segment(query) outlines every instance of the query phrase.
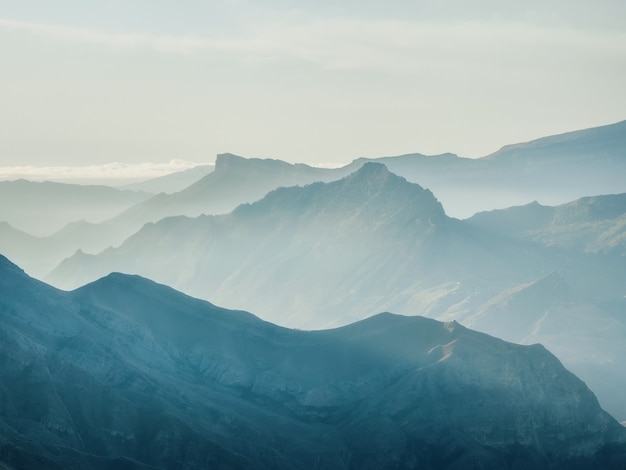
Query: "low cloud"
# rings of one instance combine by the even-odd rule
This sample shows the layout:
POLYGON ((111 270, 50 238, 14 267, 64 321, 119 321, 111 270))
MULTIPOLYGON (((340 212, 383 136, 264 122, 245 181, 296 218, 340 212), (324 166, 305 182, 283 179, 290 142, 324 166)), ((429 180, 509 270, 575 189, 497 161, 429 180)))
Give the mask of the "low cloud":
POLYGON ((122 184, 154 178, 181 171, 200 165, 199 163, 175 159, 165 163, 144 162, 140 163, 111 163, 99 165, 77 166, 0 166, 0 180, 7 180, 26 179, 32 181, 52 181, 85 184, 122 184))

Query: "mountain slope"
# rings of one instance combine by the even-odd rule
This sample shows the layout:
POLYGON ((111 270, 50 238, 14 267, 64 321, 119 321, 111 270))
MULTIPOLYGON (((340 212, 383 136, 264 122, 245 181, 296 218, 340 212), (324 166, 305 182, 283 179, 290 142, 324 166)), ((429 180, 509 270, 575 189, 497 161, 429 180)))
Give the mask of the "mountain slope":
POLYGON ((3 202, 0 206, 0 221, 7 222, 14 227, 35 236, 46 236, 53 233, 71 222, 83 219, 93 222, 101 222, 152 196, 148 193, 116 189, 105 186, 95 186, 46 182, 32 182, 24 180, 15 181, 0 181, 0 198, 3 202))
POLYGON ((501 292, 477 309, 475 313, 465 320, 465 325, 520 344, 533 344, 540 341, 544 344, 593 389, 606 410, 621 418, 626 415, 623 391, 626 387, 623 359, 626 355, 626 322, 623 316, 626 300, 622 297, 610 301, 583 294, 561 275, 555 272, 542 279, 501 292))
POLYGON ((195 216, 202 214, 217 214, 232 211, 238 204, 256 201, 274 188, 342 178, 349 170, 331 170, 315 168, 300 164, 295 165, 276 160, 246 159, 229 154, 218 155, 214 171, 182 190, 172 194, 160 193, 132 206, 103 222, 95 224, 82 220, 71 223, 52 235, 36 239, 28 238, 18 240, 14 237, 0 241, 0 250, 11 255, 32 275, 43 278, 65 258, 77 252, 97 253, 109 247, 117 246, 147 223, 156 222, 165 217, 182 215, 195 216))
POLYGON ((272 190, 281 187, 292 186, 340 178, 340 173, 334 170, 311 167, 303 164, 291 164, 279 160, 263 159, 247 159, 230 154, 219 154, 215 163, 215 170, 183 190, 172 194, 160 194, 131 209, 120 215, 119 219, 124 221, 139 220, 141 225, 148 222, 155 222, 165 217, 178 215, 195 216, 203 214, 217 214, 230 212, 240 204, 256 201, 272 190))
MULTIPOLYGON (((508 146, 487 157, 476 159, 462 158, 452 154, 429 156, 418 154, 379 158, 372 160, 385 164, 391 171, 433 191, 451 216, 462 218, 469 217, 477 212, 523 204, 536 200, 544 204, 560 204, 585 196, 626 192, 626 122, 539 139, 528 143, 508 146)), ((35 242, 29 252, 45 254, 41 256, 25 255, 15 259, 30 273, 42 278, 59 262, 79 249, 89 253, 96 253, 110 246, 117 246, 148 222, 155 222, 167 216, 227 213, 242 203, 254 202, 278 187, 307 184, 312 182, 337 180, 360 168, 369 159, 359 159, 342 168, 332 169, 313 168, 306 165, 294 165, 275 160, 245 159, 229 154, 218 155, 215 173, 208 175, 190 187, 173 194, 160 194, 101 224, 81 223, 73 224, 49 239, 35 242)), ((18 247, 2 241, 0 248, 8 253, 22 253, 18 247)), ((41 222, 29 216, 29 226, 40 228, 41 222)), ((86 218, 84 212, 73 216, 71 220, 86 218)), ((58 210, 44 210, 46 218, 58 210)))
POLYGON ((279 328, 246 313, 224 310, 138 277, 113 274, 73 292, 62 292, 27 277, 20 269, 0 257, 0 366, 2 373, 0 411, 0 462, 12 466, 36 465, 51 468, 418 468, 620 468, 626 461, 626 430, 600 409, 592 393, 541 346, 517 346, 461 327, 457 324, 384 314, 335 330, 307 332, 279 328))
POLYGON ((467 220, 473 225, 513 237, 530 240, 546 246, 551 246, 588 253, 603 253, 621 256, 626 254, 626 194, 621 194, 587 197, 554 207, 547 207, 534 203, 524 206, 480 213, 467 220))
POLYGON ((393 172, 430 189, 436 194, 450 215, 463 219, 481 211, 505 208, 537 201, 547 205, 562 204, 582 197, 626 192, 626 121, 613 124, 547 137, 520 144, 509 145, 486 157, 475 159, 462 158, 455 155, 426 156, 418 154, 373 159, 384 164, 393 172))
POLYGON ((518 144, 508 145, 485 158, 492 160, 537 159, 558 159, 561 163, 563 157, 573 162, 580 161, 594 161, 598 163, 604 160, 621 161, 626 144, 626 120, 612 124, 545 137, 518 144))
POLYGON ((165 193, 169 194, 181 191, 203 178, 214 170, 214 165, 209 164, 205 165, 199 165, 189 169, 180 171, 162 176, 135 183, 120 186, 119 189, 127 189, 137 191, 142 191, 154 194, 165 193))

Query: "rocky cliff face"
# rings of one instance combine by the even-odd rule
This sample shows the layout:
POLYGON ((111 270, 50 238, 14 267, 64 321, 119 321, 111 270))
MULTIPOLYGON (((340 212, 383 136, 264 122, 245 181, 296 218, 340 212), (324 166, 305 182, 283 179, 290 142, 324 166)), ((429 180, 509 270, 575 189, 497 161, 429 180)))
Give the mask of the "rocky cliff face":
POLYGON ((280 328, 243 312, 227 311, 136 276, 114 274, 73 292, 61 292, 28 277, 2 257, 0 267, 0 462, 16 468, 451 468, 621 468, 626 462, 626 430, 600 409, 592 393, 541 346, 517 346, 462 327, 456 323, 384 314, 338 329, 307 332, 280 328))

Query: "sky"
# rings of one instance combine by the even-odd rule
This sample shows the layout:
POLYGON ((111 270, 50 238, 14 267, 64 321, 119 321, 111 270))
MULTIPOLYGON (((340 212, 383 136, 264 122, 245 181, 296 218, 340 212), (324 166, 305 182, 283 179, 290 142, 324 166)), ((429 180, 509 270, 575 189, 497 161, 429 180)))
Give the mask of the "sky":
POLYGON ((16 174, 53 173, 77 176, 81 171, 117 171, 131 176, 160 174, 214 161, 216 154, 228 152, 247 157, 271 158, 335 167, 361 157, 379 157, 417 152, 432 155, 448 152, 472 158, 488 155, 504 145, 569 131, 626 120, 626 3, 622 0, 570 1, 375 0, 184 0, 179 2, 160 0, 0 0, 0 180, 16 174))

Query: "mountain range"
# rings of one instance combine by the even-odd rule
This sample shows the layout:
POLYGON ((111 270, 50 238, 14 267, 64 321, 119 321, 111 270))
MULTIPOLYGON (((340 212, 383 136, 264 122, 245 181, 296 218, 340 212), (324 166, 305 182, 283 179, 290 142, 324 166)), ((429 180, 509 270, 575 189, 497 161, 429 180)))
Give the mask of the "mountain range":
MULTIPOLYGON (((172 194, 161 192, 146 198, 137 204, 128 206, 114 216, 98 223, 80 220, 70 223, 63 219, 67 225, 55 233, 44 237, 19 236, 19 230, 5 224, 0 229, 6 235, 0 238, 0 250, 20 262, 26 271, 41 279, 63 260, 79 250, 89 253, 97 253, 111 246, 117 246, 147 223, 156 222, 166 217, 180 215, 194 216, 230 212, 240 204, 256 201, 275 188, 336 179, 346 175, 350 169, 331 170, 316 168, 301 164, 292 164, 276 160, 246 159, 230 154, 218 155, 213 173, 200 166, 200 171, 207 174, 184 189, 172 194)), ((148 189, 163 188, 165 176, 131 187, 148 189)), ((28 213, 24 216, 36 223, 40 215, 28 213)), ((186 180, 198 174, 187 171, 182 177, 186 180)), ((171 175, 175 183, 179 181, 179 175, 171 175)), ((54 211, 48 211, 47 216, 53 216, 54 211)), ((16 203, 15 210, 19 210, 20 205, 16 203)), ((56 201, 62 206, 64 201, 56 201)))
POLYGON ((512 237, 529 240, 542 245, 586 253, 603 253, 620 257, 626 255, 626 194, 608 195, 582 198, 572 202, 553 207, 540 205, 536 201, 524 206, 479 213, 468 220, 471 224, 512 237))
MULTIPOLYGON (((35 239, 24 237, 17 243, 14 236, 0 239, 0 251, 11 256, 30 274, 43 278, 62 260, 78 250, 95 254, 111 246, 117 246, 147 223, 171 216, 228 213, 240 204, 255 202, 271 190, 282 187, 337 180, 357 170, 367 161, 383 163, 393 172, 434 192, 445 208, 448 215, 464 218, 482 211, 539 201, 544 204, 560 204, 586 196, 626 192, 626 121, 620 123, 539 139, 526 143, 507 146, 491 155, 477 159, 462 158, 452 154, 429 156, 418 154, 370 159, 358 159, 343 168, 325 169, 267 159, 247 159, 230 154, 218 155, 213 173, 205 166, 148 181, 130 187, 162 193, 104 217, 96 217, 98 201, 90 214, 87 210, 70 212, 70 217, 56 216, 60 207, 71 208, 73 204, 83 204, 91 200, 75 193, 70 203, 48 196, 38 196, 38 205, 21 210, 23 195, 7 192, 3 198, 14 203, 7 204, 4 216, 0 210, 0 221, 5 221, 18 230, 46 237, 35 239), (51 223, 45 220, 54 220, 57 231, 65 224, 72 223, 52 235, 51 223), (9 209, 15 217, 7 215, 9 209)), ((81 191, 98 191, 97 187, 83 187, 81 191)), ((38 194, 36 186, 29 191, 38 194)))
MULTIPOLYGON (((244 308, 282 325, 312 328, 344 325, 386 310, 408 315, 421 314, 444 321, 453 321, 522 344, 542 342, 591 387, 605 409, 621 420, 626 420, 625 377, 622 358, 626 356, 624 243, 626 203, 625 150, 626 122, 505 147, 489 157, 473 160, 447 154, 438 156, 410 155, 358 161, 339 169, 322 169, 272 160, 246 159, 229 154, 219 155, 215 168, 186 189, 145 199, 149 195, 113 190, 110 203, 117 205, 119 194, 140 197, 138 204, 124 202, 114 217, 99 223, 76 221, 49 236, 37 237, 0 222, 0 251, 18 262, 28 273, 42 279, 63 259, 81 249, 46 278, 60 286, 73 288, 114 271, 137 272, 230 308, 244 308), (479 213, 463 221, 448 216, 507 206, 512 202, 525 205, 479 213), (221 216, 175 217, 217 213, 221 216), (389 173, 380 163, 407 179, 389 173), (319 180, 328 182, 300 187, 319 180)), ((16 213, 42 234, 76 216, 98 221, 99 207, 108 203, 100 188, 15 182, 1 187, 27 188, 42 195, 5 192, 2 197, 4 214, 16 213), (48 188, 73 189, 64 199, 48 188), (69 214, 61 212, 69 197, 69 214), (105 199, 93 201, 89 193, 105 199), (81 209, 71 213, 74 202, 81 209)))
POLYGON ((5 468, 96 469, 303 468, 397 468, 477 469, 488 468, 585 469, 621 469, 626 465, 626 430, 601 409, 590 390, 541 345, 519 346, 464 328, 457 323, 383 313, 338 329, 307 332, 279 327, 244 312, 226 310, 137 276, 112 274, 71 292, 60 291, 30 277, 4 257, 0 257, 0 465, 5 468))
POLYGON ((419 311, 444 313, 450 305, 436 305, 445 295, 462 290, 467 294, 476 289, 479 278, 493 289, 506 287, 550 272, 544 254, 525 251, 523 243, 496 236, 446 216, 443 208, 431 192, 390 172, 380 163, 368 162, 352 174, 338 181, 277 189, 257 202, 240 206, 228 215, 166 218, 154 224, 148 224, 117 248, 108 249, 97 255, 77 254, 63 262, 47 279, 60 288, 74 288, 114 271, 141 274, 202 298, 213 299, 223 305, 251 310, 274 322, 302 328, 317 328, 347 323, 380 311, 419 311))
MULTIPOLYGON (((117 248, 94 255, 79 253, 63 262, 47 280, 62 288, 74 288, 114 271, 141 274, 221 305, 253 311, 270 321, 287 326, 310 329, 344 325, 384 310, 409 315, 419 314, 445 321, 455 320, 514 342, 543 342, 590 385, 608 410, 621 419, 626 418, 626 405, 622 397, 626 377, 620 372, 626 336, 626 322, 623 316, 625 266, 620 255, 581 250, 580 242, 569 247, 539 241, 522 230, 494 229, 512 218, 522 225, 524 218, 516 215, 519 209, 482 214, 466 221, 449 218, 432 192, 391 173, 380 163, 368 162, 354 173, 338 181, 275 190, 256 203, 240 206, 230 214, 195 218, 175 217, 147 225, 117 248)), ((545 210, 570 214, 544 226, 542 241, 551 233, 560 241, 558 224, 591 224, 603 233, 619 230, 621 222, 619 196, 594 197, 594 212, 585 201, 545 210)), ((597 232, 578 230, 576 236, 596 238, 597 232)), ((542 228, 540 217, 528 217, 542 228)))
POLYGON ((169 194, 181 191, 210 173, 214 170, 214 165, 208 164, 206 165, 198 165, 194 167, 162 176, 134 183, 118 186, 118 189, 127 189, 135 191, 141 191, 156 194, 165 193, 169 194))
POLYGON ((620 193, 626 192, 626 120, 613 124, 546 137, 523 143, 508 145, 490 155, 475 159, 462 158, 450 153, 437 156, 426 156, 419 154, 373 159, 384 164, 393 172, 432 190, 442 202, 448 214, 458 218, 467 218, 478 212, 526 204, 535 201, 548 205, 560 205, 582 197, 620 193))
POLYGON ((8 223, 16 229, 35 236, 45 237, 63 228, 66 224, 80 220, 87 220, 93 223, 101 222, 150 197, 149 193, 117 189, 106 186, 84 185, 49 182, 33 182, 24 180, 0 181, 0 221, 8 223))

